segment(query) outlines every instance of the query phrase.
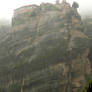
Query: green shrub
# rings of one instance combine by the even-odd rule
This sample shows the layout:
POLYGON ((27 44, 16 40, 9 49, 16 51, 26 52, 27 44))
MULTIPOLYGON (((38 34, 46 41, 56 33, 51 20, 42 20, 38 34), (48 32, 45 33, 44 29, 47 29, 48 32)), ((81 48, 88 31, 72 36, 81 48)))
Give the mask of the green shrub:
POLYGON ((32 18, 33 17, 37 15, 35 11, 32 11, 31 14, 32 18))
POLYGON ((25 23, 24 22, 24 20, 20 19, 16 19, 14 23, 14 26, 21 24, 25 23))
POLYGON ((90 80, 87 84, 83 91, 80 92, 91 92, 92 86, 92 80, 90 80))

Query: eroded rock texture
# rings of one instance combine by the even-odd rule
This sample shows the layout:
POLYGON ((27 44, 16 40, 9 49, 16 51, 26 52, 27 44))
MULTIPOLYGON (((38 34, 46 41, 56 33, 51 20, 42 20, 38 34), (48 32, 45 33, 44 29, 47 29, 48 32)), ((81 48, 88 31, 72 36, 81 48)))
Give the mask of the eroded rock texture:
POLYGON ((24 6, 23 9, 19 8, 20 10, 17 9, 13 18, 12 26, 12 30, 11 37, 10 37, 1 45, 6 46, 6 44, 8 49, 7 51, 8 55, 3 58, 1 58, 1 64, 3 64, 3 62, 7 62, 7 63, 3 69, 4 72, 0 75, 0 85, 1 90, 5 90, 5 92, 77 92, 81 89, 83 89, 85 85, 87 80, 91 74, 91 66, 90 62, 88 58, 89 51, 88 44, 88 36, 83 33, 84 28, 82 23, 81 18, 76 9, 72 7, 67 3, 63 4, 54 5, 50 4, 42 4, 39 6, 33 5, 31 11, 26 5, 26 9, 24 6))

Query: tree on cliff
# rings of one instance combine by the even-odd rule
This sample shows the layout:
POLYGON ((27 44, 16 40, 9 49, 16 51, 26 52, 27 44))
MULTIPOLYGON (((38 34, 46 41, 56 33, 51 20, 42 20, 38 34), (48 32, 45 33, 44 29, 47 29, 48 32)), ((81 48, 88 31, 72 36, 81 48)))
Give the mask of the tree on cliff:
POLYGON ((76 9, 77 8, 79 8, 79 4, 77 2, 73 2, 72 7, 76 9))

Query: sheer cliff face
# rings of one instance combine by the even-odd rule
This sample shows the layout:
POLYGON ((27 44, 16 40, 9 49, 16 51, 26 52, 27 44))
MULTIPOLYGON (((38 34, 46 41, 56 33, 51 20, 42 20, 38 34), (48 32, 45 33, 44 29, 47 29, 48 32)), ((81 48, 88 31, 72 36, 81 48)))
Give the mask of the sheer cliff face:
POLYGON ((20 92, 20 90, 23 90, 23 92, 77 92, 81 89, 84 88, 86 82, 91 74, 91 71, 90 62, 88 58, 89 49, 88 48, 88 38, 82 31, 84 30, 83 27, 82 23, 81 18, 76 10, 68 4, 63 4, 59 5, 45 4, 41 4, 43 5, 33 7, 31 11, 30 12, 26 11, 27 10, 23 8, 22 10, 23 11, 18 14, 16 10, 16 14, 13 18, 12 27, 12 35, 11 44, 9 44, 11 49, 9 49, 9 57, 5 57, 7 58, 2 60, 9 61, 8 65, 9 69, 9 72, 5 81, 6 87, 7 92, 20 92), (9 58, 11 60, 6 60, 9 58))

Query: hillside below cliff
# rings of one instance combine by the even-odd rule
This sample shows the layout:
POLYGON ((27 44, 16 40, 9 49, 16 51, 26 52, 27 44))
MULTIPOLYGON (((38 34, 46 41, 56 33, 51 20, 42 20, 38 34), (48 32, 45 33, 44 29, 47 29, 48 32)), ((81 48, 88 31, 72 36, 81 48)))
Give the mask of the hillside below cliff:
POLYGON ((1 47, 7 51, 4 53, 0 53, 1 57, 0 58, 0 62, 1 66, 3 66, 0 70, 0 87, 1 91, 10 92, 77 92, 85 87, 86 82, 91 78, 91 63, 88 57, 89 53, 89 47, 88 43, 89 41, 88 36, 84 31, 84 27, 80 16, 77 11, 77 7, 74 7, 74 5, 70 6, 70 4, 66 3, 58 4, 54 5, 49 3, 45 4, 44 3, 39 6, 35 5, 25 6, 15 10, 13 19, 12 20, 12 29, 11 36, 8 37, 5 41, 0 44, 0 49, 1 51, 1 47), (5 54, 4 56, 2 55, 5 54))

